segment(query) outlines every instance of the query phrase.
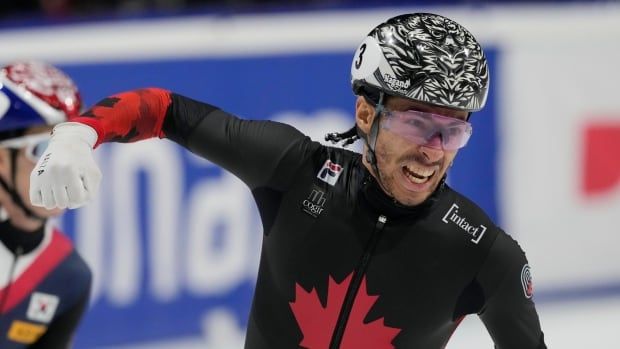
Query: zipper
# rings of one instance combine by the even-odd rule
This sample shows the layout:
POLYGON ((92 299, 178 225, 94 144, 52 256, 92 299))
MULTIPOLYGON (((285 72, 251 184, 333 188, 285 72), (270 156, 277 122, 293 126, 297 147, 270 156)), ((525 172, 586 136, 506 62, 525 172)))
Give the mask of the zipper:
POLYGON ((378 218, 373 231, 366 246, 363 254, 354 272, 351 283, 348 287, 338 319, 336 323, 330 344, 330 349, 338 349, 342 341, 344 333, 353 305, 357 293, 366 270, 376 246, 377 245, 382 231, 387 221, 387 217, 381 214, 378 218))
POLYGON ((8 277, 7 284, 5 291, 1 300, 0 301, 0 314, 5 310, 4 308, 8 299, 9 294, 12 286, 12 280, 14 272, 15 272, 17 261, 19 258, 23 253, 23 248, 20 246, 18 246, 15 251, 13 262, 10 269, 8 277))

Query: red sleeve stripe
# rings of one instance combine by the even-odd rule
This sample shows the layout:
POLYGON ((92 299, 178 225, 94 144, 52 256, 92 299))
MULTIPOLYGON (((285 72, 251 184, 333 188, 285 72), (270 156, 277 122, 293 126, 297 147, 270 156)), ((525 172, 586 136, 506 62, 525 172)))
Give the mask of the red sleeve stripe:
POLYGON ((3 309, 0 309, 0 314, 5 314, 9 312, 31 294, 44 279, 53 272, 58 265, 65 260, 68 255, 73 251, 73 245, 67 237, 55 230, 54 229, 51 241, 39 255, 36 259, 11 285, 7 285, 4 289, 0 290, 0 298, 7 297, 3 309))
POLYGON ((162 127, 167 110, 171 102, 170 91, 156 88, 147 88, 120 93, 103 99, 79 117, 69 120, 82 123, 95 129, 98 135, 98 139, 95 147, 104 142, 133 142, 154 137, 165 137, 162 127))

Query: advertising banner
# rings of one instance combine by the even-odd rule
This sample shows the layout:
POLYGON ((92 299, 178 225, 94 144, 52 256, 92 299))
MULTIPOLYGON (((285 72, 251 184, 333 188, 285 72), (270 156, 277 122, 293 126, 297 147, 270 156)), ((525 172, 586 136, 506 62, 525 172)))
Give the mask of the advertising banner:
POLYGON ((617 97, 617 83, 619 76, 616 64, 620 58, 620 45, 603 46, 596 42, 579 41, 578 45, 557 43, 551 47, 540 44, 522 45, 520 50, 511 50, 502 63, 504 84, 501 118, 501 159, 501 192, 505 222, 527 249, 530 262, 538 267, 533 271, 540 288, 586 292, 617 292, 620 288, 620 261, 615 247, 620 231, 617 222, 620 211, 620 101, 617 97))

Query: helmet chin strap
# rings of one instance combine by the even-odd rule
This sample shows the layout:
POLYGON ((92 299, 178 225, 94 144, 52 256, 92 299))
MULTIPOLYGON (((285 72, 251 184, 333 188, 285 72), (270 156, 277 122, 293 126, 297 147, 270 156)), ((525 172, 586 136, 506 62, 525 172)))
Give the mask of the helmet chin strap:
MULTIPOLYGON (((376 175, 376 179, 380 187, 385 191, 387 195, 391 197, 395 204, 403 207, 407 206, 397 201, 393 194, 389 192, 382 179, 381 174, 378 168, 376 152, 376 144, 378 136, 381 114, 384 110, 384 101, 385 93, 381 91, 379 97, 377 104, 375 106, 375 114, 371 125, 370 132, 364 137, 362 137, 365 141, 368 147, 365 158, 366 160, 371 166, 376 175)), ((444 188, 446 177, 445 173, 439 183, 439 188, 444 188)))
MULTIPOLYGON (((387 188, 382 181, 380 172, 378 168, 376 152, 375 153, 377 139, 378 137, 381 114, 384 110, 384 106, 385 92, 379 92, 379 97, 378 101, 375 106, 375 112, 372 124, 369 132, 366 138, 366 143, 368 147, 368 151, 366 153, 366 160, 371 166, 376 175, 376 178, 379 185, 387 192, 387 188)), ((387 193, 395 200, 396 200, 391 193, 387 193)))
MULTIPOLYGON (((28 217, 44 222, 48 219, 38 215, 25 205, 21 197, 16 190, 15 187, 11 187, 0 175, 0 186, 10 195, 13 202, 23 210, 28 217)), ((15 186, 17 174, 17 157, 18 149, 9 149, 10 153, 11 161, 11 171, 12 181, 15 186)))

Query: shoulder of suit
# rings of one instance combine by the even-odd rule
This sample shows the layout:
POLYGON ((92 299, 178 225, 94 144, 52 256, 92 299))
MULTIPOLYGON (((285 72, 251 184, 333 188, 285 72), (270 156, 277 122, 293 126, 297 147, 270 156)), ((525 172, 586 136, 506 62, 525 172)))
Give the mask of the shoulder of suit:
POLYGON ((314 176, 321 181, 333 186, 347 182, 346 178, 350 179, 352 174, 356 172, 360 168, 361 162, 361 155, 353 151, 346 149, 321 145, 315 153, 312 159, 313 163, 314 176))
POLYGON ((456 230, 461 230, 470 235, 472 243, 490 246, 496 238, 498 234, 505 234, 481 207, 465 196, 446 185, 444 191, 435 207, 433 215, 443 223, 453 227, 456 230))
POLYGON ((324 161, 328 159, 334 162, 339 163, 346 164, 353 160, 361 158, 361 154, 351 150, 343 148, 330 146, 322 145, 317 153, 317 158, 318 162, 324 161))
POLYGON ((70 239, 63 233, 59 230, 55 228, 53 231, 54 237, 52 240, 53 248, 58 249, 66 249, 66 257, 62 262, 63 273, 70 278, 73 283, 78 283, 89 287, 92 281, 92 273, 90 268, 86 262, 74 246, 70 239))

